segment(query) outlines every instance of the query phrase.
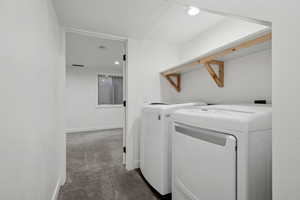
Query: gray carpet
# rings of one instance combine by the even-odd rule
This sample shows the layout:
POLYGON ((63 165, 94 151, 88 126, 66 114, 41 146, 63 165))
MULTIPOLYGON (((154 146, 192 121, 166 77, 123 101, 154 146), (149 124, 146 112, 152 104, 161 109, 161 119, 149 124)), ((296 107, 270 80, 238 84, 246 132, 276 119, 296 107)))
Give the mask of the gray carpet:
POLYGON ((122 132, 121 128, 116 130, 112 130, 99 132, 73 133, 67 135, 67 179, 66 183, 62 188, 59 195, 58 200, 156 200, 160 199, 143 180, 137 171, 127 171, 122 164, 122 132))

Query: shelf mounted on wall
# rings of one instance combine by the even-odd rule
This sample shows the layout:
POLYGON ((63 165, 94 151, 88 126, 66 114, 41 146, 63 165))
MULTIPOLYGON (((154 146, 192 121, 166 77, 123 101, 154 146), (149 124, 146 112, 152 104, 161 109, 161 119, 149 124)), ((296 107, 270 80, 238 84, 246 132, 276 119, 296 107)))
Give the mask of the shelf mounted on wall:
POLYGON ((227 55, 240 50, 249 48, 254 46, 272 40, 272 33, 268 33, 264 35, 257 37, 254 39, 245 41, 237 45, 236 44, 231 47, 217 52, 199 59, 171 68, 162 72, 161 73, 176 90, 177 92, 181 92, 181 74, 190 70, 195 69, 196 66, 200 64, 204 66, 216 84, 220 88, 224 87, 224 62, 219 60, 223 57, 227 55), (218 74, 213 69, 212 65, 217 65, 219 69, 218 74))

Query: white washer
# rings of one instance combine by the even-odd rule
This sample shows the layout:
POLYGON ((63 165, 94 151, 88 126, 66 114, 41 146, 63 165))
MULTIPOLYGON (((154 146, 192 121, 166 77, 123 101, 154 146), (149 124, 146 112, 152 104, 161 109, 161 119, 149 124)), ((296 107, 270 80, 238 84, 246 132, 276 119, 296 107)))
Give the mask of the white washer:
POLYGON ((143 108, 142 115, 142 124, 140 152, 140 168, 143 175, 149 184, 155 189, 162 195, 165 195, 171 192, 171 151, 170 134, 172 129, 172 125, 169 118, 170 114, 177 109, 185 107, 197 106, 206 105, 205 103, 188 103, 186 104, 160 105, 147 105, 143 108))
POLYGON ((216 106, 205 106, 198 109, 181 109, 176 111, 171 115, 174 122, 174 128, 172 136, 172 152, 173 176, 172 180, 173 184, 173 200, 272 200, 272 140, 271 136, 272 130, 272 110, 271 106, 248 105, 218 105, 216 106))

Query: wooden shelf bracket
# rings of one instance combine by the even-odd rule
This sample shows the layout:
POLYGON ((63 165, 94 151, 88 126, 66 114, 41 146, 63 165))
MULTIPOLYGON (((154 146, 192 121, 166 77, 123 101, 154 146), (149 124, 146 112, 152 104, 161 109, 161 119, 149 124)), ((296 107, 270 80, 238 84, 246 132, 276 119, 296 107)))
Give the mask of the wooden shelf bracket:
POLYGON ((165 77, 172 86, 174 87, 177 92, 180 92, 181 90, 181 74, 168 74, 170 75, 165 75, 165 77), (174 81, 172 78, 173 76, 175 79, 174 81))
POLYGON ((205 67, 214 81, 215 81, 218 87, 223 88, 224 86, 224 63, 223 61, 211 60, 213 61, 209 61, 204 64, 205 67), (211 65, 213 64, 214 65, 218 65, 219 69, 218 76, 211 65))

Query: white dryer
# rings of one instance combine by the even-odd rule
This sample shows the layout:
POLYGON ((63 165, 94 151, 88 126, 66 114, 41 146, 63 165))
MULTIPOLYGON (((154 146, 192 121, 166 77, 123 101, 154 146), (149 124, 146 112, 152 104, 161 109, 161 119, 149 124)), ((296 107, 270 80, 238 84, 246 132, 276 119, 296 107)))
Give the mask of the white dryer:
POLYGON ((272 169, 271 165, 272 151, 272 140, 271 136, 272 116, 272 111, 271 106, 249 105, 218 105, 216 106, 205 106, 200 108, 182 109, 176 111, 172 114, 172 118, 174 126, 172 137, 172 151, 173 155, 172 159, 173 169, 173 200, 272 200, 272 169))
POLYGON ((157 191, 162 195, 165 195, 171 192, 171 148, 170 135, 172 128, 169 117, 171 113, 180 108, 195 106, 200 106, 207 105, 204 103, 189 103, 185 104, 181 104, 163 105, 164 104, 148 105, 144 106, 142 113, 142 122, 140 144, 140 168, 143 175, 149 184, 157 191))

